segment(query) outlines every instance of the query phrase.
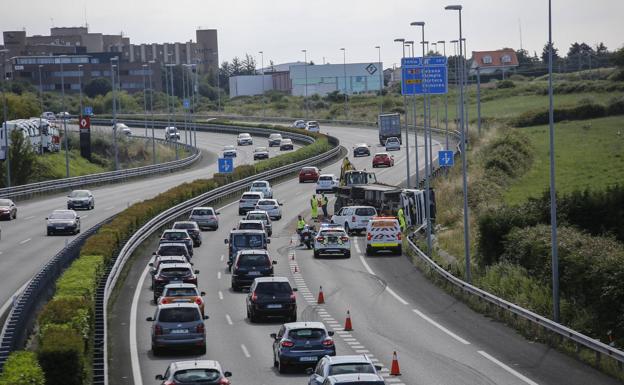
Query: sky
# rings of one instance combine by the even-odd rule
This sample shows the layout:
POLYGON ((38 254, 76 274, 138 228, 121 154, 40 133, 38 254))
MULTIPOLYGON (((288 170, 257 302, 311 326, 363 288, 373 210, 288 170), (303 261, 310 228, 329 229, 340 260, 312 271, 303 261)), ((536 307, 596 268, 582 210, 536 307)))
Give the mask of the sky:
MULTIPOLYGON (((370 0, 142 0, 19 0, 4 8, 0 18, 1 30, 27 30, 27 35, 48 34, 51 26, 64 27, 88 24, 90 31, 111 34, 123 33, 133 44, 195 41, 195 29, 202 28, 218 30, 220 61, 229 60, 235 56, 254 55, 259 66, 261 59, 259 51, 264 51, 265 66, 272 60, 275 64, 303 60, 302 48, 307 50, 309 59, 318 64, 325 62, 342 63, 344 54, 339 49, 345 47, 347 62, 377 62, 378 52, 375 46, 381 46, 381 56, 386 68, 400 61, 401 45, 392 41, 396 38, 420 41, 420 28, 408 25, 413 21, 425 21, 425 40, 431 41, 459 39, 458 12, 443 10, 446 4, 462 4, 463 36, 467 38, 468 51, 500 49, 504 47, 521 48, 540 54, 548 36, 547 0, 396 0, 375 1, 370 0)), ((624 12, 624 0, 553 0, 553 42, 563 56, 572 42, 583 41, 593 46, 602 41, 611 50, 624 47, 624 24, 620 21, 624 12)), ((447 54, 454 50, 447 43, 447 54)))

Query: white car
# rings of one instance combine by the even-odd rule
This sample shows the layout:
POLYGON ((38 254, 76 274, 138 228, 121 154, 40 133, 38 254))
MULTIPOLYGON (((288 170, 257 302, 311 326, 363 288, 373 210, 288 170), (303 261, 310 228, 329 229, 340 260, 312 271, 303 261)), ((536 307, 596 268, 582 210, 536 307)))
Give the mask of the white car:
POLYGON ((346 232, 349 233, 353 231, 361 231, 366 230, 369 220, 377 215, 376 209, 371 206, 345 206, 332 216, 331 221, 333 223, 343 225, 346 232))
POLYGON ((314 239, 314 257, 317 258, 326 255, 341 255, 346 258, 351 258, 351 243, 348 235, 344 228, 340 227, 326 227, 320 229, 314 239))
POLYGON ((53 121, 56 119, 56 115, 52 112, 48 111, 41 113, 41 118, 53 121))
POLYGON ((297 120, 291 125, 295 128, 301 129, 305 129, 306 127, 306 122, 303 120, 297 120))
POLYGON ((311 132, 320 132, 320 127, 318 122, 316 121, 308 121, 306 124, 306 129, 311 132))
POLYGON ((224 146, 222 154, 224 158, 232 158, 237 157, 237 152, 236 148, 232 145, 227 145, 225 146, 224 146))
POLYGON ((255 192, 259 192, 263 193, 263 197, 266 198, 273 198, 273 192, 270 183, 267 181, 263 181, 257 180, 259 181, 253 181, 251 184, 250 190, 248 191, 255 192))
POLYGON ((393 251, 399 255, 402 253, 402 237, 401 228, 398 219, 395 217, 373 217, 368 223, 366 231, 367 235, 366 240, 366 251, 367 255, 370 255, 377 251, 384 250, 389 250, 393 251))
POLYGON ((253 158, 254 160, 263 159, 268 159, 269 157, 269 152, 267 148, 265 147, 257 147, 256 149, 255 147, 253 154, 253 158))
POLYGON ((262 220, 264 223, 265 228, 268 236, 272 236, 272 223, 270 218, 267 212, 266 211, 258 210, 254 210, 247 212, 247 216, 246 214, 245 220, 262 220))
POLYGON ((260 199, 256 204, 254 210, 259 210, 266 211, 270 218, 277 220, 281 219, 282 215, 281 208, 282 204, 275 199, 260 199))
POLYGON ((244 192, 239 201, 239 215, 245 215, 249 211, 254 210, 258 201, 264 198, 263 194, 260 192, 244 192))
POLYGON ((339 185, 339 179, 333 174, 321 174, 317 182, 316 189, 316 194, 323 193, 334 193, 337 189, 339 185))
POLYGON ((116 123, 116 129, 119 134, 119 132, 127 136, 131 136, 132 135, 132 131, 131 130, 126 124, 122 123, 116 123))
POLYGON ((247 145, 253 145, 253 140, 250 134, 248 133, 240 133, 238 136, 237 140, 237 144, 240 146, 247 145))
POLYGON ((282 135, 278 133, 273 133, 272 135, 271 133, 268 139, 268 146, 271 147, 275 146, 279 147, 283 138, 282 139, 282 135))
POLYGON ((169 140, 173 141, 177 141, 180 140, 180 135, 176 127, 170 126, 169 127, 165 127, 165 140, 169 141, 169 140))
POLYGON ((400 139, 396 137, 390 137, 386 140, 385 145, 386 152, 387 151, 400 150, 401 146, 400 139))

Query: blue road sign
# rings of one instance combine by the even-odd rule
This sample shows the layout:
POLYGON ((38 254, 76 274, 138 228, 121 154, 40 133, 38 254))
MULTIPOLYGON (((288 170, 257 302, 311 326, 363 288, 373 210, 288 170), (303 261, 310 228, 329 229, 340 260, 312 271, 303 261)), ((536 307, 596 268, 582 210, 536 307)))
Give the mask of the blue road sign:
POLYGON ((184 99, 183 102, 183 106, 185 109, 189 109, 190 107, 190 100, 188 99, 184 99))
POLYGON ((402 59, 402 95, 408 95, 435 94, 444 94, 448 93, 447 61, 445 56, 434 56, 422 58, 421 57, 405 58, 402 59))
POLYGON ((84 109, 84 115, 88 116, 92 116, 93 114, 93 107, 89 106, 85 106, 84 109))
POLYGON ((233 166, 233 159, 231 158, 219 158, 218 161, 218 172, 221 173, 229 173, 233 172, 234 167, 233 166))
POLYGON ((439 166, 442 167, 450 167, 454 165, 454 156, 453 151, 438 151, 438 158, 439 166))

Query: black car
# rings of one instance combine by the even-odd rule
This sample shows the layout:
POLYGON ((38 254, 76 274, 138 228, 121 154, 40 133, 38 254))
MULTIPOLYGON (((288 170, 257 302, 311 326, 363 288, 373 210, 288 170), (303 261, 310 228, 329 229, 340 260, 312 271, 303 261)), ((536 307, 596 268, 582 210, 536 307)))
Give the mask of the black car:
POLYGON ((154 277, 158 271, 161 265, 171 264, 186 263, 189 261, 185 256, 181 255, 164 256, 160 256, 155 253, 154 252, 152 261, 149 263, 151 279, 151 289, 155 288, 154 287, 154 277))
POLYGON ((257 322, 263 318, 270 317, 281 317, 286 318, 288 322, 295 322, 297 319, 297 309, 295 292, 298 288, 292 288, 287 278, 283 277, 262 277, 254 280, 246 299, 247 317, 251 322, 257 322))
POLYGON ((187 231, 193 242, 193 247, 197 247, 201 246, 202 242, 201 230, 196 222, 192 221, 181 221, 173 223, 172 229, 182 229, 187 231))
POLYGON ((276 261, 272 261, 267 250, 243 250, 238 253, 232 268, 231 286, 234 291, 238 291, 244 286, 250 286, 257 277, 272 277, 274 273, 273 265, 278 263, 276 261))
POLYGON ((160 239, 160 243, 181 243, 186 245, 189 253, 192 258, 194 252, 193 247, 194 241, 186 230, 178 229, 177 230, 171 229, 166 229, 162 234, 160 239))
POLYGON ((17 217, 17 208, 13 201, 9 199, 0 199, 0 218, 5 218, 9 220, 18 218, 17 217))
POLYGON ((354 157, 365 156, 370 156, 371 154, 369 146, 365 143, 362 143, 355 145, 353 149, 353 155, 354 157))
POLYGON ((193 270, 193 269, 190 263, 179 263, 175 264, 161 264, 157 272, 155 273, 153 282, 153 295, 154 301, 156 304, 165 286, 171 283, 191 283, 197 286, 197 274, 199 274, 199 270, 193 270))
POLYGON ((311 366, 315 366, 320 359, 325 356, 336 356, 336 350, 334 342, 332 338, 334 332, 328 331, 322 322, 295 322, 283 324, 278 333, 273 333, 270 335, 273 340, 273 357, 274 365, 280 373, 284 373, 289 366, 297 366, 302 367, 311 366))
POLYGON ((54 210, 46 219, 47 222, 46 226, 47 230, 47 235, 52 235, 58 233, 67 233, 76 234, 80 233, 80 218, 74 210, 54 210))
POLYGON ((156 255, 161 256, 185 256, 188 261, 191 261, 191 256, 185 243, 160 243, 158 248, 155 252, 156 255))
POLYGON ((94 209, 95 205, 94 198, 90 190, 74 190, 68 195, 67 206, 67 210, 82 209, 94 209))

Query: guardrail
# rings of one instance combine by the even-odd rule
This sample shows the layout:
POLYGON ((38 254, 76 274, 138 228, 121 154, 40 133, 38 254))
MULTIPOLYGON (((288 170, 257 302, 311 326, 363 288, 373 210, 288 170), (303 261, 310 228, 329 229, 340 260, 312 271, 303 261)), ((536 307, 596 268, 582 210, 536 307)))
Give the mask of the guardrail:
MULTIPOLYGON (((183 147, 192 152, 191 156, 186 158, 158 164, 121 170, 60 179, 34 183, 0 189, 0 198, 12 198, 28 196, 41 193, 67 189, 89 185, 114 182, 130 178, 168 172, 190 165, 201 158, 201 154, 198 150, 191 146, 179 143, 173 143, 177 146, 183 147)), ((169 144, 172 143, 158 139, 158 141, 169 144)), ((150 139, 152 138, 136 137, 142 139, 150 139)))
MULTIPOLYGON (((210 202, 233 196, 247 189, 254 180, 262 179, 271 181, 291 174, 298 171, 302 166, 322 164, 340 155, 342 151, 338 139, 330 136, 330 143, 336 147, 324 153, 308 159, 251 176, 215 189, 179 204, 159 214, 144 225, 132 235, 124 245, 118 254, 111 269, 105 275, 105 284, 96 295, 96 327, 94 344, 95 348, 93 364, 93 385, 108 385, 107 338, 107 312, 108 302, 112 291, 116 285, 124 266, 134 251, 148 238, 156 231, 175 218, 191 211, 193 207, 206 205, 210 202)), ((302 135, 312 142, 312 138, 302 135)))

